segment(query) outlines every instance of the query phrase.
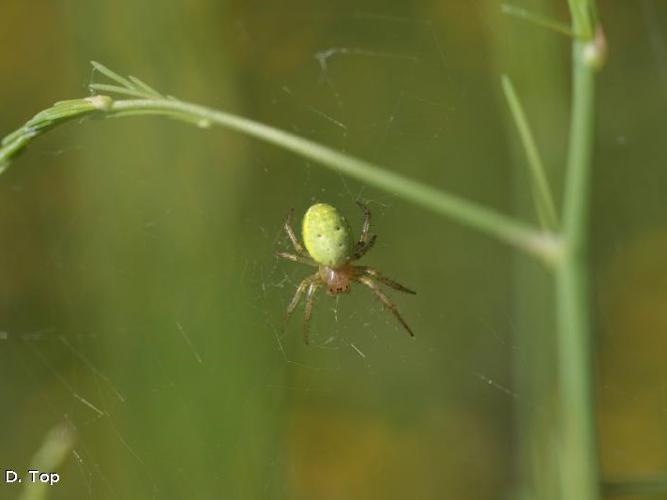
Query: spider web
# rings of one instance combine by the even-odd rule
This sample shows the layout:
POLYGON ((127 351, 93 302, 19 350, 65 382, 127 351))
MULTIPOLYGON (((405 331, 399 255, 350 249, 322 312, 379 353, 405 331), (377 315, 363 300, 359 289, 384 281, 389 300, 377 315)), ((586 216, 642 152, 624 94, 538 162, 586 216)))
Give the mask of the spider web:
MULTIPOLYGON (((210 185, 185 182, 172 192, 153 194, 150 189, 161 175, 174 175, 129 159, 117 171, 140 169, 136 178, 155 202, 135 209, 136 199, 126 202, 125 213, 137 215, 130 227, 116 229, 113 210, 86 200, 77 208, 93 214, 108 209, 98 220, 60 210, 61 234, 20 235, 16 250, 31 248, 27 261, 43 277, 26 277, 45 297, 17 300, 24 291, 4 280, 1 300, 8 326, 0 326, 0 359, 4 399, 12 410, 4 416, 6 446, 0 453, 5 468, 26 468, 36 450, 48 448, 47 430, 63 424, 76 436, 64 461, 50 465, 63 476, 63 490, 47 490, 57 498, 130 498, 218 498, 324 498, 372 498, 367 489, 378 488, 378 498, 442 498, 497 498, 497 491, 512 489, 512 406, 524 397, 511 381, 509 362, 528 363, 527 355, 510 339, 514 327, 507 297, 509 275, 496 269, 510 266, 507 252, 392 196, 260 146, 247 153, 248 185, 238 187, 239 222, 215 204, 229 192, 214 187, 201 205, 187 205, 179 198, 189 189, 197 193, 229 181, 223 172, 210 173, 210 185), (302 342, 303 307, 284 325, 284 311, 298 284, 312 270, 274 259, 273 252, 290 248, 281 224, 292 205, 300 215, 314 201, 326 201, 343 210, 357 235, 362 216, 354 202, 359 198, 368 202, 379 241, 363 261, 418 292, 417 297, 387 291, 417 335, 411 340, 392 315, 365 289, 357 285, 349 296, 332 298, 319 293, 311 324, 311 345, 302 342), (83 223, 110 228, 97 244, 109 249, 92 260, 70 258, 66 231, 83 223), (194 251, 170 233, 172 221, 184 212, 193 222, 230 236, 207 241, 194 251), (124 237, 147 265, 152 252, 178 256, 161 260, 150 286, 133 282, 134 273, 147 276, 122 259, 124 237), (134 286, 155 294, 105 317, 99 303, 117 305, 110 290, 118 286, 129 293, 134 286), (64 286, 75 266, 90 265, 106 269, 91 272, 97 296, 85 297, 86 281, 64 286), (237 461, 258 464, 244 481, 237 461), (260 198, 247 186, 276 185, 260 198), (52 279, 61 293, 56 300, 46 291, 52 279), (160 278, 174 267, 181 272, 168 280, 160 278), (50 309, 69 310, 72 317, 50 309)), ((282 72, 252 67, 251 98, 261 101, 252 112, 272 123, 417 178, 466 194, 496 196, 493 189, 474 190, 480 176, 494 184, 493 172, 463 172, 456 164, 479 165, 494 158, 499 146, 491 142, 488 153, 456 146, 464 135, 473 136, 463 119, 479 98, 460 75, 460 59, 447 54, 460 40, 447 40, 435 15, 345 10, 333 16, 319 11, 300 24, 317 24, 322 16, 334 17, 332 30, 316 40, 301 69, 282 72)), ((87 154, 84 165, 103 150, 102 139, 88 138, 88 147, 55 148, 48 142, 32 153, 42 160, 87 154)), ((253 53, 271 52, 259 20, 242 18, 239 22, 253 53)), ((2 189, 13 202, 43 196, 45 191, 16 175, 2 189)), ((0 485, 0 498, 17 498, 21 489, 0 485)), ((159 132, 169 133, 172 125, 191 142, 200 138, 171 123, 159 132)), ((123 191, 123 184, 110 174, 110 190, 123 191)), ((529 407, 536 414, 548 413, 548 407, 529 407)), ((9 242, 12 225, 2 231, 9 242)))

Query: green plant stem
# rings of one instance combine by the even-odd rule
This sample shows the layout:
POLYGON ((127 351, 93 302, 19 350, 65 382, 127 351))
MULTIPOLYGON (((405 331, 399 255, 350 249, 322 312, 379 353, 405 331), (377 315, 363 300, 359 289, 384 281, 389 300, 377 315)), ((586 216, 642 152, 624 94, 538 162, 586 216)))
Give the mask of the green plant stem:
POLYGON ((541 246, 537 232, 501 214, 396 173, 344 154, 292 134, 234 115, 178 101, 162 100, 147 100, 145 101, 117 101, 112 104, 112 111, 135 110, 140 109, 158 114, 162 111, 182 112, 186 115, 193 116, 242 132, 278 146, 310 159, 344 174, 389 192, 399 194, 402 198, 421 205, 433 211, 453 218, 464 224, 490 234, 506 242, 534 252, 541 246))
POLYGON ((568 0, 568 4, 572 21, 572 31, 577 34, 580 39, 579 41, 592 39, 594 34, 594 28, 597 22, 595 18, 597 13, 596 10, 595 0, 568 0))
MULTIPOLYGON (((173 99, 139 99, 113 100, 105 95, 79 100, 83 102, 81 115, 91 113, 91 101, 96 99, 93 112, 101 116, 162 115, 192 123, 205 128, 215 124, 237 131, 283 148, 380 189, 387 191, 439 214, 449 217, 464 225, 474 228, 550 262, 558 251, 558 242, 551 234, 532 227, 503 214, 362 160, 347 155, 290 133, 236 115, 173 99)), ((5 138, 0 149, 0 163, 5 165, 38 134, 63 121, 59 116, 59 112, 68 113, 66 119, 72 119, 71 109, 77 101, 67 101, 67 109, 53 107, 37 115, 42 118, 46 113, 49 121, 32 119, 28 124, 5 138)))
POLYGON ((600 486, 594 411, 594 389, 592 361, 592 341, 589 292, 588 239, 588 219, 593 138, 594 84, 595 68, 586 62, 585 53, 587 42, 576 40, 573 45, 573 96, 568 160, 562 221, 563 229, 564 252, 556 267, 556 286, 557 294, 559 381, 561 416, 561 495, 562 499, 597 500, 600 496, 600 486))

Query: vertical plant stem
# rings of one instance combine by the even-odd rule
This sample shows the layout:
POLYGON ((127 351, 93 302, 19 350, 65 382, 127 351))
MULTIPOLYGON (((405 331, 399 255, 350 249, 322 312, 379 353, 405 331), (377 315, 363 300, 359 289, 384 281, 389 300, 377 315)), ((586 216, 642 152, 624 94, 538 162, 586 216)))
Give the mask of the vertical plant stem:
POLYGON ((587 259, 589 198, 593 139, 593 122, 595 69, 586 55, 591 42, 576 40, 573 46, 573 96, 567 173, 563 211, 563 237, 566 250, 556 268, 556 287, 558 306, 558 346, 561 417, 561 499, 598 500, 600 492, 594 410, 591 325, 589 291, 589 271, 587 259))

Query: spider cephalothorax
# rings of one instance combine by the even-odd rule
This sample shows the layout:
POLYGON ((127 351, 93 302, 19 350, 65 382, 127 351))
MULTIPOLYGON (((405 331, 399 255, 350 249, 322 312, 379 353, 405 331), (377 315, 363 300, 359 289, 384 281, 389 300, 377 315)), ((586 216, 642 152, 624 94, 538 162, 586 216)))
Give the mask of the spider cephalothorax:
POLYGON ((327 293, 332 296, 343 293, 349 293, 351 290, 351 281, 355 275, 353 266, 346 265, 339 268, 338 269, 326 266, 320 266, 318 272, 321 280, 327 287, 327 293))
POLYGON ((364 203, 357 202, 364 212, 364 220, 361 235, 358 241, 353 244, 350 228, 347 222, 337 209, 330 205, 319 203, 311 206, 304 216, 302 229, 303 245, 298 241, 291 224, 292 210, 285 223, 285 229, 297 254, 278 252, 277 256, 296 262, 318 267, 318 271, 301 282, 287 309, 286 321, 301 301, 302 296, 306 292, 306 302, 304 332, 304 340, 308 344, 308 331, 315 294, 320 286, 326 286, 328 295, 335 295, 350 292, 353 280, 370 288, 384 305, 390 310, 412 337, 413 333, 398 311, 394 304, 379 287, 378 282, 400 291, 413 294, 415 293, 370 267, 353 265, 350 263, 361 258, 375 244, 376 234, 369 237, 370 221, 370 212, 364 203))

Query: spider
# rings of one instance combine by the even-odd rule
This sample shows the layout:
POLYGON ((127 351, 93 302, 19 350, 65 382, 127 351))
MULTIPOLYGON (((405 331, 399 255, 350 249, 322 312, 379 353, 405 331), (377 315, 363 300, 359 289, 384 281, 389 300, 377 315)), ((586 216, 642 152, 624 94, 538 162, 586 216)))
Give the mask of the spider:
POLYGON ((359 240, 353 245, 350 227, 346 220, 336 208, 328 204, 320 203, 311 206, 304 215, 302 227, 303 246, 299 241, 292 227, 293 208, 289 213, 284 228, 297 254, 277 252, 276 256, 295 262, 301 263, 318 268, 317 272, 305 278, 299 285, 286 311, 285 322, 287 322, 305 294, 304 342, 309 344, 309 326, 316 292, 322 286, 326 286, 328 294, 332 296, 351 292, 351 282, 356 281, 370 288, 382 303, 387 307, 406 330, 411 337, 415 335, 401 316, 396 306, 380 288, 379 283, 409 294, 417 293, 384 276, 374 268, 351 264, 365 255, 373 246, 376 240, 376 235, 369 236, 371 213, 364 203, 356 201, 364 213, 364 220, 359 240))

